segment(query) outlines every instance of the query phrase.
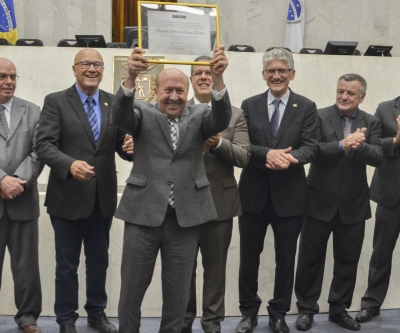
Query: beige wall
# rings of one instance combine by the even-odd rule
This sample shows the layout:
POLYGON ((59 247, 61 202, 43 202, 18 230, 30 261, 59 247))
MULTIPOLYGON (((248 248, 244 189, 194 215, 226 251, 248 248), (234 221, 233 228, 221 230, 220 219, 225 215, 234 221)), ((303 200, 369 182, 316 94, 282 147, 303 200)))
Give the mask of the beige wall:
MULTIPOLYGON (((323 107, 334 103, 336 79, 342 74, 349 72, 359 73, 367 79, 369 86, 366 98, 361 106, 363 110, 373 114, 378 102, 399 96, 399 75, 393 75, 400 67, 400 58, 386 58, 331 56, 301 55, 295 54, 296 78, 291 84, 293 90, 310 98, 316 102, 318 107, 323 107)), ((49 93, 67 88, 75 82, 71 68, 76 49, 49 47, 38 48, 32 47, 0 47, 0 54, 14 61, 17 67, 20 78, 17 89, 16 95, 41 105, 45 96, 49 93)), ((225 74, 225 82, 234 105, 239 106, 244 98, 263 92, 267 88, 261 76, 261 53, 240 53, 228 52, 230 64, 225 74)), ((41 196, 42 213, 40 219, 40 264, 43 293, 43 315, 53 315, 54 293, 54 272, 55 268, 53 231, 48 217, 43 206, 44 192, 41 196)), ((114 219, 111 235, 110 262, 107 284, 109 299, 108 313, 112 316, 116 316, 119 296, 120 279, 119 275, 123 227, 123 222, 114 219)), ((239 261, 239 236, 235 220, 232 242, 229 250, 227 282, 227 299, 226 314, 232 316, 239 316, 238 306, 237 277, 239 261)), ((272 234, 269 228, 261 261, 260 274, 260 294, 265 306, 272 294, 274 271, 274 255, 272 234)), ((352 309, 357 310, 360 304, 360 298, 365 290, 367 281, 368 264, 372 248, 374 218, 367 222, 365 241, 359 265, 355 295, 352 309)), ((143 306, 143 316, 160 316, 161 305, 160 267, 158 264, 154 274, 154 280, 147 292, 143 306)), ((0 294, 0 314, 14 314, 13 286, 8 256, 4 263, 3 282, 0 294)), ((113 84, 113 55, 127 55, 127 51, 115 49, 101 50, 105 63, 105 71, 101 89, 111 91, 113 84)), ((400 300, 395 296, 399 294, 400 286, 397 282, 400 278, 400 271, 398 260, 394 260, 394 265, 390 289, 383 308, 400 308, 400 300)), ((324 284, 320 305, 322 311, 327 311, 327 295, 332 272, 332 250, 329 246, 324 284)), ((117 157, 117 168, 119 172, 119 184, 123 186, 131 167, 129 163, 121 160, 117 157)), ((83 264, 79 271, 80 287, 80 314, 85 315, 83 308, 85 291, 83 264)), ((42 186, 47 183, 48 169, 45 169, 38 181, 42 186)), ((179 66, 185 73, 189 74, 190 66, 179 66)), ((399 257, 399 249, 395 250, 395 258, 399 257)), ((173 59, 188 59, 178 56, 172 56, 173 59)), ((265 307, 262 307, 261 315, 266 313, 265 307)), ((368 172, 370 178, 373 171, 371 167, 368 172)), ((293 301, 292 312, 297 311, 293 301)), ((236 170, 236 176, 240 176, 240 170, 236 170)))

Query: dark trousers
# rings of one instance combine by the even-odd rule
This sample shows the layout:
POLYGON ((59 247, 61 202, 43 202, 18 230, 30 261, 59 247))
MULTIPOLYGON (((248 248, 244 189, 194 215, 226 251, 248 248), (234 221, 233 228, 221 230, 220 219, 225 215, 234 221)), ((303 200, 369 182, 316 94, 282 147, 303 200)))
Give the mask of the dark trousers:
POLYGON ((333 315, 344 311, 351 306, 352 299, 356 281, 357 267, 363 243, 365 227, 365 221, 352 224, 344 224, 340 221, 339 214, 336 214, 333 220, 329 222, 321 221, 308 217, 305 219, 301 234, 299 253, 296 275, 295 291, 297 299, 297 305, 299 313, 319 313, 318 300, 320 296, 323 280, 327 246, 330 235, 333 234, 333 248, 334 260, 333 277, 329 293, 328 302, 330 306, 329 313, 333 315))
POLYGON ((105 290, 106 274, 108 263, 109 232, 112 224, 112 218, 103 218, 100 213, 100 209, 96 200, 95 208, 91 215, 86 219, 74 220, 65 219, 50 215, 55 235, 56 259, 56 282, 55 303, 54 308, 56 316, 56 321, 60 325, 74 324, 78 317, 78 290, 79 288, 77 271, 79 264, 82 242, 84 246, 86 273, 86 303, 84 307, 89 317, 96 317, 100 312, 106 308, 107 302, 107 295, 105 290))
MULTIPOLYGON (((232 234, 233 218, 221 221, 213 221, 200 225, 200 237, 199 246, 202 256, 202 264, 204 269, 203 282, 203 297, 201 323, 202 327, 205 332, 221 331, 221 326, 220 322, 224 320, 225 316, 225 295, 226 273, 226 266, 228 250, 231 240, 232 234)), ((194 266, 190 289, 189 301, 183 326, 183 328, 191 327, 196 317, 196 280, 197 256, 194 266)))
POLYGON ((0 289, 1 287, 1 278, 5 252, 7 246, 10 256, 11 268, 14 284, 14 292, 15 304, 18 311, 14 319, 18 326, 22 328, 27 325, 36 324, 37 320, 42 309, 42 300, 38 254, 38 220, 22 221, 15 221, 10 219, 5 208, 4 215, 0 218, 0 289))
POLYGON ((361 307, 379 309, 381 306, 386 296, 388 289, 391 272, 393 252, 400 232, 400 202, 395 206, 390 208, 382 206, 378 204, 376 211, 376 217, 373 241, 373 252, 370 260, 368 282, 368 287, 364 295, 361 300, 361 307))
POLYGON ((189 295, 189 290, 195 257, 198 246, 200 230, 198 226, 184 228, 179 226, 175 214, 168 214, 160 227, 141 226, 126 222, 125 227, 121 271, 121 290, 118 310, 119 328, 119 333, 139 333, 141 313, 141 306, 144 295, 151 281, 158 252, 161 251, 162 273, 162 315, 159 333, 180 333, 184 319, 189 295))
POLYGON ((268 225, 270 224, 274 233, 275 251, 275 260, 276 264, 274 290, 273 297, 269 302, 268 311, 271 316, 278 317, 285 316, 290 308, 294 277, 294 268, 297 245, 297 241, 302 225, 303 216, 283 217, 276 215, 270 198, 268 198, 266 203, 260 214, 256 215, 245 214, 239 217, 240 245, 239 291, 240 312, 245 316, 252 316, 257 315, 261 304, 261 300, 257 293, 258 289, 258 276, 260 261, 260 255, 263 251, 264 241, 268 225))

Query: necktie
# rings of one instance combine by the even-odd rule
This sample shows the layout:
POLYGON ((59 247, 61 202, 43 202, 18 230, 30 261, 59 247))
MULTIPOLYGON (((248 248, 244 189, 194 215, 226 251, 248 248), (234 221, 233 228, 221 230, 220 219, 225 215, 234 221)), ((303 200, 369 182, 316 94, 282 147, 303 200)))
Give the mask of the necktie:
POLYGON ((350 117, 344 116, 343 115, 344 120, 344 124, 343 129, 344 138, 346 138, 351 132, 351 130, 350 117))
POLYGON ((281 102, 281 100, 279 100, 275 99, 272 103, 275 107, 275 109, 273 113, 270 121, 272 137, 273 139, 273 146, 275 146, 279 127, 279 118, 280 114, 279 105, 281 102))
MULTIPOLYGON (((170 134, 172 142, 173 148, 175 150, 176 150, 177 144, 177 131, 174 124, 175 124, 175 120, 171 119, 168 119, 168 121, 170 128, 170 134)), ((174 188, 174 184, 175 183, 171 182, 171 187, 168 201, 169 205, 173 208, 175 207, 173 190, 174 188)))
POLYGON ((97 145, 100 131, 99 130, 96 114, 94 107, 95 103, 94 99, 92 97, 88 97, 86 101, 87 106, 85 110, 90 124, 96 145, 97 145))
POLYGON ((2 125, 6 135, 6 139, 7 137, 8 139, 9 129, 6 117, 5 116, 4 109, 6 108, 2 105, 0 105, 0 121, 2 125))

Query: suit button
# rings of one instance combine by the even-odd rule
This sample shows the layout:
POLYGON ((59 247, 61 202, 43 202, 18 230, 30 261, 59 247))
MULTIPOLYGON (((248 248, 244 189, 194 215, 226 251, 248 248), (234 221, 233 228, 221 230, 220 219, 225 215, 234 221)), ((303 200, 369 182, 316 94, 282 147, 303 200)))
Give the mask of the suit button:
POLYGON ((12 145, 8 144, 7 143, 6 148, 8 148, 12 145))
POLYGON ((9 161, 8 166, 11 166, 11 162, 10 163, 9 161))
POLYGON ((167 184, 170 185, 171 185, 171 181, 167 181, 167 184))

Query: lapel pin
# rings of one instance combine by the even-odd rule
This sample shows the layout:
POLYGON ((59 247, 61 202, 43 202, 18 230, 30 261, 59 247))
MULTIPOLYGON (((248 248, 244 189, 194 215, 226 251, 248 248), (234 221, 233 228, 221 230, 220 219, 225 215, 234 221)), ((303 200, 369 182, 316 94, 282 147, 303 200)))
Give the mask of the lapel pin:
POLYGON ((103 105, 108 106, 108 103, 106 102, 103 103, 105 104, 103 105))
POLYGON ((293 104, 293 107, 297 107, 297 104, 293 104))

